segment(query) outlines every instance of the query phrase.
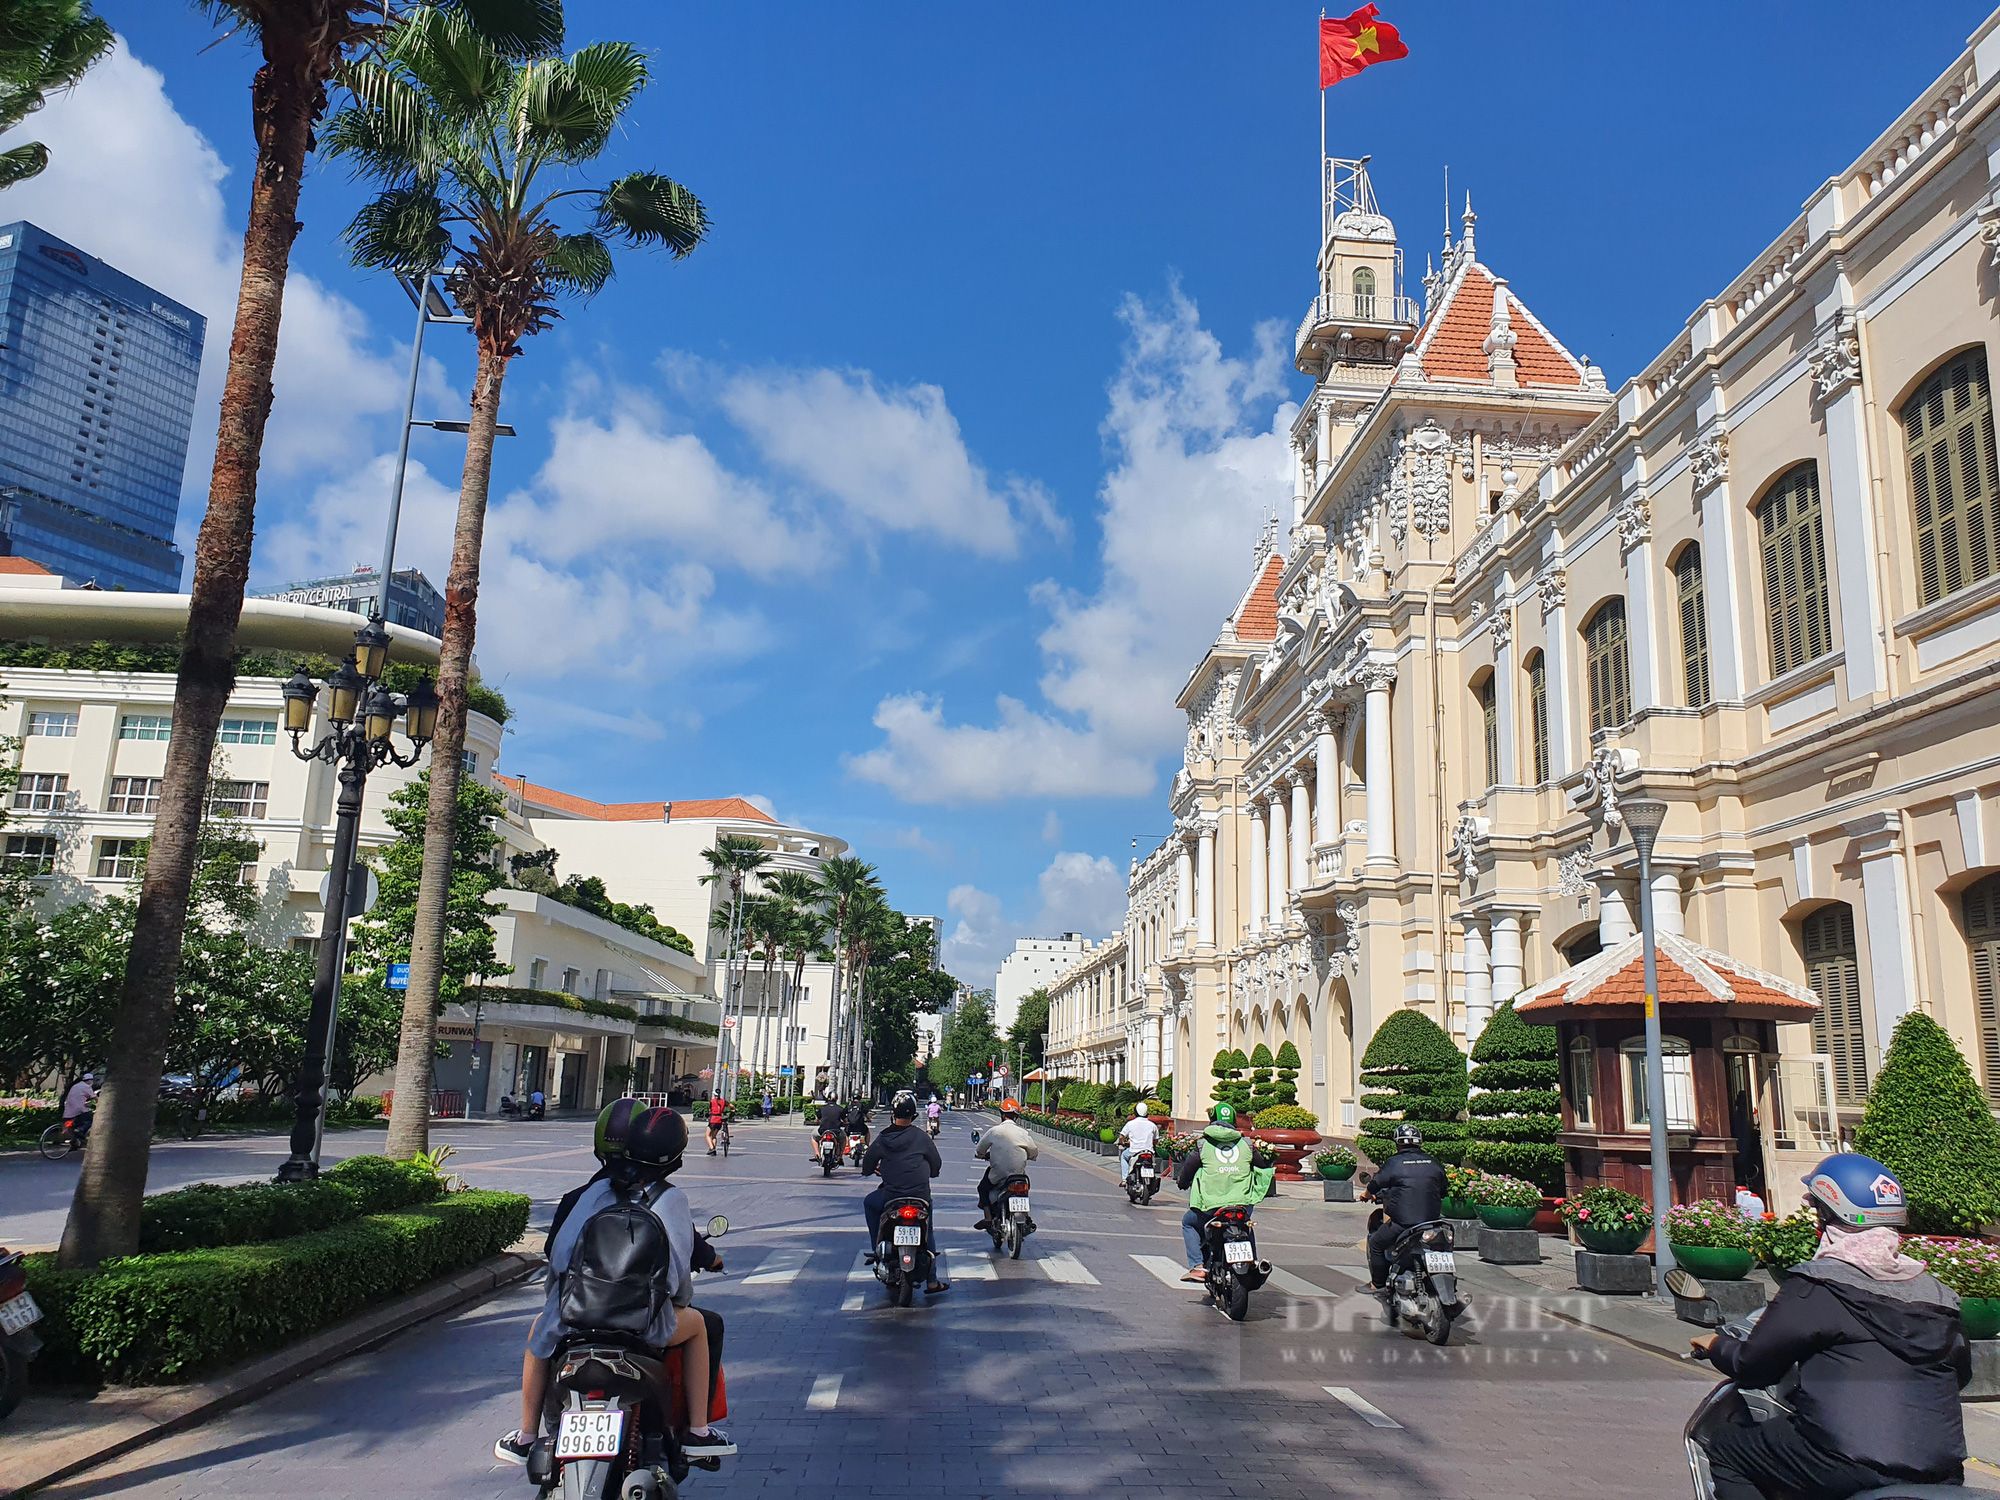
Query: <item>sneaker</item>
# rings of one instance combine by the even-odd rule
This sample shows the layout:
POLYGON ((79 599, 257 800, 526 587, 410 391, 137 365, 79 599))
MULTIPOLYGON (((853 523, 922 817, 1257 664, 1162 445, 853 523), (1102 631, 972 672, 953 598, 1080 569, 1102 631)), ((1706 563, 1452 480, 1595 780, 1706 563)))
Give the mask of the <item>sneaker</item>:
POLYGON ((727 1456, 737 1453, 737 1447, 722 1428, 711 1425, 707 1433, 701 1435, 689 1434, 682 1442, 683 1452, 692 1459, 727 1456))
POLYGON ((988 1219, 981 1217, 972 1227, 977 1231, 983 1231, 988 1230, 989 1226, 988 1219))
POLYGON ((706 1154, 712 1157, 717 1155, 717 1151, 713 1148, 709 1148, 706 1154))
POLYGON ((496 1442, 493 1451, 496 1459, 526 1467, 534 1440, 523 1435, 519 1430, 511 1431, 496 1442))

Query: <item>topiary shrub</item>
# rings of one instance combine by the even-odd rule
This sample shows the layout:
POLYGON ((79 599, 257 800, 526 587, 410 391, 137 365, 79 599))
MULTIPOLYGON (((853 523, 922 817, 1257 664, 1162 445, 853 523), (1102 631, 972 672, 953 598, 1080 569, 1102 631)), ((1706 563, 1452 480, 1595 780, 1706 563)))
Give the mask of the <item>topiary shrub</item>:
POLYGON ((1280 1103, 1258 1111, 1255 1118, 1255 1129, 1316 1130, 1319 1122, 1316 1114, 1299 1106, 1280 1103))
POLYGON ((1173 1077, 1171 1073, 1161 1078, 1154 1091, 1156 1097, 1171 1106, 1173 1098, 1173 1077))
POLYGON ((1465 1057, 1441 1028, 1420 1010, 1405 1008, 1393 1012, 1377 1030, 1362 1057, 1362 1085, 1383 1091, 1364 1094, 1359 1103, 1374 1114, 1363 1121, 1356 1143, 1379 1163, 1394 1151, 1389 1135, 1395 1124, 1408 1121, 1422 1130, 1426 1151, 1440 1161, 1456 1165, 1464 1159, 1468 1129, 1458 1118, 1467 1105, 1468 1091, 1465 1057))
POLYGON ((1302 1065, 1301 1057, 1293 1043, 1287 1039, 1278 1050, 1274 1061, 1278 1070, 1273 1090, 1280 1104, 1297 1104, 1297 1073, 1302 1065))
POLYGON ((1103 1085, 1084 1083, 1074 1083, 1064 1088, 1059 1098, 1060 1109, 1084 1112, 1093 1112, 1107 1101, 1108 1091, 1103 1085))
POLYGON ((1559 1196, 1565 1191, 1564 1155, 1555 1141, 1560 1128, 1559 1062, 1556 1027, 1530 1024, 1516 1016, 1511 998, 1491 1017, 1471 1053, 1475 1065, 1467 1081, 1482 1092, 1472 1095, 1468 1104, 1470 1142, 1464 1156, 1465 1163, 1491 1173, 1521 1178, 1535 1183, 1544 1193, 1559 1196))
POLYGON ((1946 1031, 1927 1015, 1914 1011, 1897 1024, 1855 1135, 1855 1149, 1888 1165, 1903 1180, 1912 1234, 1974 1233, 2000 1217, 2000 1132, 1965 1059, 1946 1031))
POLYGON ((1249 1055, 1248 1062, 1251 1070, 1249 1100, 1249 1107, 1253 1114, 1281 1103, 1273 1089, 1274 1056, 1266 1045, 1259 1043, 1249 1055))
POLYGON ((1239 1076, 1249 1065, 1247 1057, 1239 1050, 1224 1049, 1216 1054, 1210 1071, 1217 1081, 1211 1091, 1211 1097, 1216 1103, 1230 1103, 1240 1114, 1248 1108, 1251 1086, 1239 1076))

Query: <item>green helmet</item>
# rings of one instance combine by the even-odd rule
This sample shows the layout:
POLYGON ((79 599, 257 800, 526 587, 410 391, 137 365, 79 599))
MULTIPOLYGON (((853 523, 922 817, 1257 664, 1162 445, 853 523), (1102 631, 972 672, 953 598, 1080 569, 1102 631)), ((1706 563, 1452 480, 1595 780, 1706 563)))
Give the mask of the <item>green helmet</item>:
POLYGON ((1221 1102, 1214 1105, 1210 1112, 1211 1123, 1234 1127, 1236 1115, 1233 1105, 1226 1102, 1221 1102))
POLYGON ((632 1121, 645 1109, 636 1099, 627 1097, 613 1101, 602 1110, 596 1121, 594 1136, 594 1151, 599 1160, 606 1163, 625 1154, 626 1141, 632 1121))

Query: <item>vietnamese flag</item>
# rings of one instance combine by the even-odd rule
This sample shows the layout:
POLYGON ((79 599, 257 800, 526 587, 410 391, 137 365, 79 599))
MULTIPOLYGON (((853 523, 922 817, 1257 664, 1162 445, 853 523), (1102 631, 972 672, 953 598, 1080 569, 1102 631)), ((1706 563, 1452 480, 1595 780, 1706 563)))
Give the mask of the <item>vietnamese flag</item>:
POLYGON ((1371 3, 1343 19, 1322 18, 1320 24, 1321 89, 1357 74, 1374 63, 1406 57, 1408 53, 1395 26, 1377 19, 1377 7, 1371 3))

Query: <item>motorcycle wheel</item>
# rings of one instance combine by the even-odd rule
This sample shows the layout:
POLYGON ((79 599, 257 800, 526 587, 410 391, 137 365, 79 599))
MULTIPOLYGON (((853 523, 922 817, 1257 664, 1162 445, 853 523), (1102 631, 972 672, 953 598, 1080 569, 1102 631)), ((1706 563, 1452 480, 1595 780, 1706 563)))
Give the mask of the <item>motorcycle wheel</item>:
POLYGON ((1006 1231, 997 1218, 997 1210, 993 1210, 994 1217, 989 1218, 989 1233, 993 1243, 993 1251, 996 1255, 1002 1253, 1005 1247, 1005 1239, 1006 1231))
POLYGON ((73 1146, 63 1126, 59 1123, 46 1127, 39 1140, 39 1150, 44 1158, 53 1161, 63 1160, 70 1152, 73 1146))
POLYGON ((1426 1340, 1433 1345, 1444 1346, 1448 1340, 1452 1321, 1442 1304, 1433 1300, 1423 1320, 1422 1325, 1426 1340))
POLYGON ((1228 1299, 1224 1311, 1231 1320, 1239 1323, 1245 1321, 1249 1304, 1250 1289, 1238 1279, 1231 1276, 1227 1295, 1228 1299))
POLYGON ((892 1289, 895 1301, 895 1305, 901 1308, 909 1308, 913 1302, 915 1286, 914 1278, 908 1278, 901 1281, 892 1289))
POLYGON ((0 1347, 0 1420, 11 1413, 24 1397, 27 1385, 29 1358, 25 1353, 12 1348, 0 1347))
POLYGON ((830 1177, 831 1173, 834 1169, 834 1163, 823 1158, 821 1162, 823 1177, 830 1177))
POLYGON ((1148 1183, 1141 1201, 1143 1206, 1150 1203, 1158 1191, 1158 1186, 1156 1178, 1148 1183))
POLYGON ((1008 1237, 1011 1258, 1019 1260, 1025 1237, 1024 1229, 1018 1218, 1009 1214, 1008 1237))

